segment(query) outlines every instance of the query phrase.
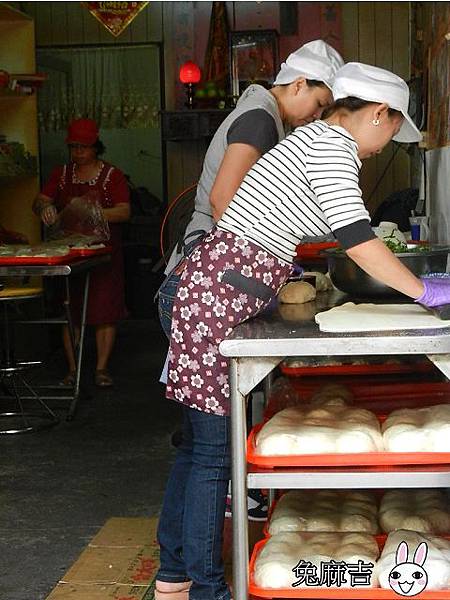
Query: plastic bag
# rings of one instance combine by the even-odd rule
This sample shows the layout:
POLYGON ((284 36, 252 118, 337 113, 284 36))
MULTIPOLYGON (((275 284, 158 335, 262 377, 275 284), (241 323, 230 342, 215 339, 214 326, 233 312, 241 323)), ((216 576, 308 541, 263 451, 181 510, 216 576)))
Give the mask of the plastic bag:
POLYGON ((108 223, 104 216, 100 201, 100 194, 95 190, 91 190, 82 196, 72 198, 71 200, 58 215, 55 225, 52 227, 49 235, 50 239, 58 239, 65 238, 76 235, 88 238, 90 242, 104 242, 109 240, 110 236, 110 231, 108 223))

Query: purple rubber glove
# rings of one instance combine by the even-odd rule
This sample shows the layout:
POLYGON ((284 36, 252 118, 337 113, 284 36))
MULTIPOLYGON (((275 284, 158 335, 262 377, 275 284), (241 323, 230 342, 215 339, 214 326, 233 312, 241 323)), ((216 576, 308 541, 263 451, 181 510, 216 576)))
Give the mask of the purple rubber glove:
POLYGON ((420 297, 415 300, 415 302, 419 303, 426 307, 430 308, 443 305, 450 303, 450 278, 429 277, 431 278, 421 277, 421 280, 424 285, 424 292, 420 297))

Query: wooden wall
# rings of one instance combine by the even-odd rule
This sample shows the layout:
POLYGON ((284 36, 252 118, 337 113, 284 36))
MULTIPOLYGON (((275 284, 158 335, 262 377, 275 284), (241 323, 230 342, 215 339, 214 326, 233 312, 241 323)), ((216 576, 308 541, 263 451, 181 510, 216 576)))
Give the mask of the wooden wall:
MULTIPOLYGON (((114 38, 77 2, 23 2, 21 7, 35 17, 38 46, 77 44, 109 44, 145 42, 162 42, 164 50, 165 92, 166 107, 174 109, 177 105, 178 69, 184 60, 195 58, 199 60, 204 54, 209 24, 211 2, 157 2, 151 1, 119 38, 114 38)), ((298 2, 298 36, 287 36, 281 39, 281 50, 290 51, 315 36, 311 23, 317 23, 317 5, 338 5, 342 9, 340 26, 342 30, 341 46, 344 59, 371 63, 394 71, 405 79, 409 79, 410 57, 410 2, 376 2, 371 1, 326 3, 298 2)), ((168 200, 199 178, 205 147, 205 142, 182 143, 167 143, 168 200)), ((279 2, 227 2, 230 27, 238 29, 280 28, 279 2)), ((388 169, 369 205, 372 210, 392 191, 408 187, 410 180, 409 158, 403 150, 399 150, 392 165, 388 169)), ((362 177, 362 187, 367 200, 392 156, 394 149, 390 147, 383 154, 365 162, 362 177)))
MULTIPOLYGON (((346 62, 353 61, 369 63, 392 71, 407 81, 410 76, 410 2, 342 2, 343 44, 343 57, 346 62)), ((361 185, 368 208, 373 213, 376 208, 391 192, 409 187, 411 175, 410 159, 404 148, 397 150, 393 163, 388 167, 396 146, 391 144, 379 155, 363 162, 361 185), (376 184, 387 166, 387 170, 374 195, 370 197, 376 184)))
POLYGON ((80 2, 38 1, 40 2, 21 2, 22 10, 34 17, 36 30, 36 45, 41 46, 60 46, 74 44, 117 44, 143 42, 162 42, 162 2, 150 2, 136 17, 120 36, 114 37, 96 20, 80 2))

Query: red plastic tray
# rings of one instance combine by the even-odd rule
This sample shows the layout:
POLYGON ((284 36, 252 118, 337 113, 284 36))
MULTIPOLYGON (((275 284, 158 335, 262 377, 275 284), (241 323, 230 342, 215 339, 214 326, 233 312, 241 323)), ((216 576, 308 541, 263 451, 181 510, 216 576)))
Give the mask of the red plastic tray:
POLYGON ((280 369, 284 375, 297 377, 302 376, 337 375, 335 376, 350 375, 366 375, 389 374, 418 373, 426 373, 434 371, 436 368, 431 361, 426 360, 401 363, 379 363, 359 365, 345 364, 340 365, 318 366, 292 367, 281 364, 280 369))
POLYGON ((70 255, 72 258, 89 257, 102 255, 109 254, 113 251, 111 246, 106 246, 103 248, 94 249, 84 248, 71 248, 70 255))
MULTIPOLYGON (((333 378, 326 383, 344 383, 353 394, 356 405, 360 408, 365 408, 380 414, 388 414, 393 410, 401 408, 423 407, 443 403, 450 403, 450 383, 445 381, 416 379, 412 381, 409 376, 404 382, 397 377, 386 376, 381 379, 379 377, 375 379, 367 378, 363 380, 359 377, 333 378)), ((300 398, 298 402, 287 402, 284 393, 274 394, 270 397, 264 413, 264 419, 267 420, 284 408, 307 403, 313 395, 323 387, 323 380, 313 377, 290 378, 289 382, 297 393, 300 398)))
POLYGON ((8 257, 4 256, 0 257, 0 265, 9 265, 13 266, 20 265, 53 265, 64 264, 70 262, 75 258, 71 256, 71 252, 67 254, 62 256, 46 257, 8 257))
POLYGON ((247 443, 247 461, 252 464, 267 469, 305 467, 362 467, 366 466, 373 467, 407 465, 415 465, 450 464, 450 452, 445 453, 435 452, 405 453, 383 452, 359 453, 338 453, 294 455, 262 456, 255 453, 256 445, 256 435, 264 424, 259 424, 251 430, 247 443))
MULTIPOLYGON (((266 598, 301 598, 311 600, 338 600, 399 600, 400 596, 393 591, 380 588, 366 588, 362 587, 354 588, 319 588, 315 587, 299 588, 280 588, 276 589, 268 588, 262 588, 256 585, 254 581, 254 571, 256 559, 263 546, 267 543, 267 538, 256 543, 253 550, 250 563, 249 593, 254 596, 266 598)), ((450 590, 430 591, 425 591, 414 597, 418 600, 450 600, 450 590)), ((378 539, 379 536, 374 536, 378 539)))
POLYGON ((308 243, 299 244, 296 248, 297 257, 301 260, 302 258, 306 259, 310 259, 321 260, 326 261, 326 257, 319 255, 323 250, 331 248, 335 248, 339 246, 338 242, 320 242, 316 243, 312 242, 306 242, 308 243))

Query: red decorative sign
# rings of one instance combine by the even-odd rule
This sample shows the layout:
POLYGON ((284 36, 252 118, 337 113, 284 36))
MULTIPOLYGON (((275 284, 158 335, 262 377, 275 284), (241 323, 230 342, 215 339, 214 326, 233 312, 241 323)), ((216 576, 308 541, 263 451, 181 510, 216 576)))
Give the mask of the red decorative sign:
POLYGON ((131 2, 109 1, 101 2, 83 2, 91 13, 113 36, 119 36, 125 29, 149 2, 131 2))

